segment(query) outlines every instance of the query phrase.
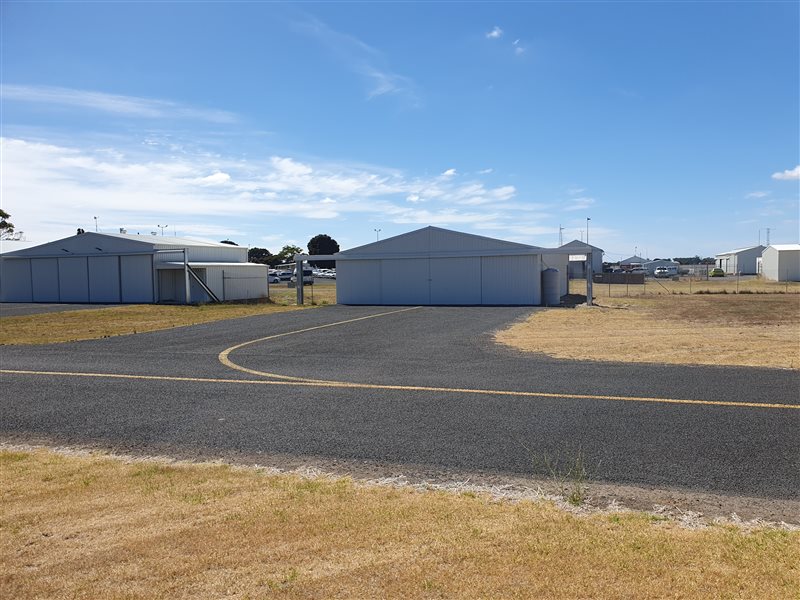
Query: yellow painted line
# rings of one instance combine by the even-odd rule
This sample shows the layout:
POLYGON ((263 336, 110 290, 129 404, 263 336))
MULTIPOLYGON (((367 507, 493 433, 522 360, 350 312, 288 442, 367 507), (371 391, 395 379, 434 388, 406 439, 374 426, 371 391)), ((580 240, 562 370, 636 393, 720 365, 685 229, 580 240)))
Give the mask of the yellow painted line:
POLYGON ((264 337, 245 342, 229 347, 219 354, 218 358, 220 362, 229 368, 243 372, 266 377, 281 379, 289 381, 298 381, 322 383, 323 381, 275 374, 249 369, 241 366, 233 362, 229 359, 229 354, 234 351, 249 345, 270 340, 311 331, 318 330, 351 323, 410 311, 420 309, 421 306, 395 310, 336 322, 283 333, 264 337))
POLYGON ((284 381, 213 378, 105 373, 42 371, 0 369, 0 373, 35 376, 51 376, 97 378, 183 382, 255 385, 290 386, 333 388, 428 392, 462 394, 504 396, 530 398, 620 401, 691 405, 702 405, 775 409, 800 409, 800 405, 770 403, 738 402, 627 396, 552 393, 544 392, 440 387, 336 382, 309 380, 284 381))

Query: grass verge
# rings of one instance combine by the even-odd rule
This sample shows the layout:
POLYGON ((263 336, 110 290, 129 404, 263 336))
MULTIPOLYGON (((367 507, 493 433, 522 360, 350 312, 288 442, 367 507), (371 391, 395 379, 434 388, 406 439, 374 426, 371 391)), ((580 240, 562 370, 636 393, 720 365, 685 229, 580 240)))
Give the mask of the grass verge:
POLYGON ((581 307, 574 310, 559 309, 537 312, 526 320, 496 334, 497 341, 524 351, 541 352, 554 357, 567 359, 655 363, 748 366, 800 369, 800 294, 707 294, 618 297, 598 296, 595 308, 581 307))
POLYGON ((197 306, 169 305, 134 305, 22 316, 4 317, 0 329, 0 345, 33 344, 42 344, 75 341, 154 331, 227 319, 267 314, 335 303, 335 286, 327 285, 314 292, 312 305, 312 294, 306 289, 305 306, 296 306, 296 291, 282 286, 271 287, 271 302, 206 304, 197 306))
POLYGON ((546 502, 498 502, 482 495, 423 492, 359 485, 350 480, 276 475, 218 465, 173 465, 151 461, 130 462, 99 456, 66 456, 43 450, 24 452, 4 450, 0 452, 0 477, 3 493, 0 503, 0 582, 5 598, 252 598, 276 595, 289 598, 347 597, 539 597, 554 598, 723 597, 796 598, 800 592, 800 532, 775 529, 746 530, 726 524, 691 531, 667 520, 642 513, 619 513, 577 517, 546 502))

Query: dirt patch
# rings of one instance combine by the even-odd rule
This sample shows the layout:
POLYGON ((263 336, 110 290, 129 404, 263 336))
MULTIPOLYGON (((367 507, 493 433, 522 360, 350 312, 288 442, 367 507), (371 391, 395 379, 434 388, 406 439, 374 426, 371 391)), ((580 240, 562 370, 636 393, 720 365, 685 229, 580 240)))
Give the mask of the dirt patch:
POLYGON ((800 369, 800 294, 710 294, 706 295, 669 295, 623 298, 598 298, 594 307, 580 306, 573 310, 557 309, 536 312, 530 318, 496 334, 496 341, 524 351, 539 352, 558 358, 627 362, 638 362, 695 365, 724 365, 800 369))

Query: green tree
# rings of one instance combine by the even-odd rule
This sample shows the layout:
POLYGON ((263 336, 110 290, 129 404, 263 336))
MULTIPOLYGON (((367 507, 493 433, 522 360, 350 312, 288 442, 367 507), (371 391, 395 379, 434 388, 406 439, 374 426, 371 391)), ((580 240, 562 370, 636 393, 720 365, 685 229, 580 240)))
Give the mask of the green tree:
POLYGON ((14 232, 14 224, 7 220, 11 217, 7 212, 0 208, 0 239, 12 239, 14 232))
MULTIPOLYGON (((309 255, 329 255, 339 252, 340 248, 338 242, 326 234, 318 234, 312 238, 308 243, 308 247, 309 255)), ((335 267, 335 261, 310 261, 312 265, 324 268, 331 268, 335 267)))
POLYGON ((277 255, 275 255, 273 264, 281 264, 295 261, 294 260, 294 254, 302 254, 302 248, 294 245, 285 245, 280 251, 277 255))
POLYGON ((274 257, 270 251, 264 248, 253 247, 248 250, 248 261, 254 263, 269 265, 274 257))

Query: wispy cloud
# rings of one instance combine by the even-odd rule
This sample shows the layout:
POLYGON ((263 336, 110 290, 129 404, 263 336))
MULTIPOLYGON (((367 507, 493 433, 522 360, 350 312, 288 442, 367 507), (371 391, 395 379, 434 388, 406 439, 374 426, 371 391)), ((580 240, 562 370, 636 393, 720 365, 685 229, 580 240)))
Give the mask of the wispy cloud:
MULTIPOLYGON (((151 229, 159 222, 212 224, 223 217, 256 226, 263 219, 268 222, 289 212, 301 219, 344 219, 365 217, 387 223, 474 224, 484 221, 513 224, 521 210, 529 221, 539 219, 538 205, 514 202, 518 190, 509 184, 491 187, 477 180, 452 176, 413 177, 391 168, 302 160, 287 155, 245 159, 185 150, 179 154, 164 146, 134 144, 129 148, 109 148, 105 139, 102 148, 77 147, 6 138, 1 139, 4 173, 2 184, 4 207, 39 240, 66 235, 91 221, 91 215, 102 214, 106 230, 152 221, 151 229)), ((180 230, 179 235, 199 234, 180 230)))
POLYGON ((770 195, 770 192, 766 191, 755 191, 747 194, 746 194, 745 198, 750 199, 759 199, 764 198, 770 195))
POLYGON ((571 198, 568 203, 562 210, 569 211, 573 211, 582 210, 588 208, 593 205, 597 201, 593 198, 584 196, 584 197, 571 198))
POLYGON ((237 121, 236 115, 227 111, 199 108, 166 100, 110 94, 102 92, 49 86, 36 86, 5 84, 0 87, 0 96, 3 100, 27 103, 33 103, 93 110, 137 118, 162 119, 179 119, 198 120, 219 123, 232 123, 237 121))
POLYGON ((515 54, 519 56, 520 55, 524 54, 526 51, 525 46, 524 48, 521 44, 521 40, 520 39, 516 39, 512 44, 513 45, 515 54))
POLYGON ((800 164, 794 168, 789 170, 785 170, 781 172, 777 172, 772 174, 772 178, 778 180, 800 180, 800 164))
POLYGON ((412 107, 419 107, 421 103, 416 83, 409 77, 395 72, 388 66, 388 60, 382 52, 351 35, 337 31, 315 17, 310 16, 294 25, 298 30, 314 38, 335 54, 346 67, 362 77, 369 83, 367 95, 368 100, 390 95, 402 98, 412 107))
POLYGON ((502 37, 504 32, 499 26, 494 26, 492 30, 486 33, 486 38, 491 39, 498 39, 502 37))

